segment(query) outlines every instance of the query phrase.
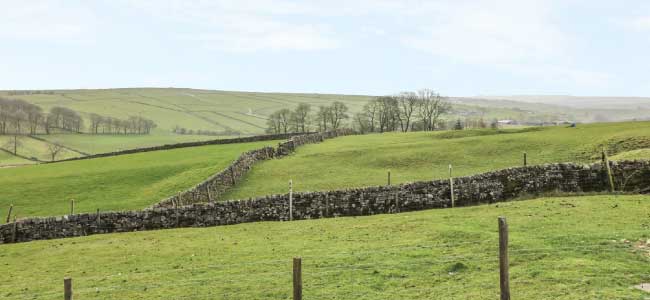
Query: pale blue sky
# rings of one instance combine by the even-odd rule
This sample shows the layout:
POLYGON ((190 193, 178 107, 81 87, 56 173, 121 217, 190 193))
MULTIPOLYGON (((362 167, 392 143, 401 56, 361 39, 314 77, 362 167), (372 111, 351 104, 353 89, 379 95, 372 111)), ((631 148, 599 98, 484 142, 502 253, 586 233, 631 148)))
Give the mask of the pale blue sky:
POLYGON ((177 1, 151 0, 73 1, 0 0, 0 89, 107 88, 113 87, 168 86, 229 90, 380 94, 429 87, 451 96, 533 94, 650 96, 650 1, 525 0, 361 1, 332 0, 328 1, 177 1))

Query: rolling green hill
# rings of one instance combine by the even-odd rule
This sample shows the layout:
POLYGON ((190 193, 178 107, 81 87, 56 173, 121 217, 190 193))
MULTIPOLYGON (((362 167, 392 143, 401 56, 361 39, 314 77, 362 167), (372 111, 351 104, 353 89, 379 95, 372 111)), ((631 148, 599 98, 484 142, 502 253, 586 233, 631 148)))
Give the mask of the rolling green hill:
MULTIPOLYGON (((75 199, 75 212, 93 212, 97 209, 104 210, 123 210, 144 208, 178 192, 191 187, 215 173, 224 169, 243 152, 269 145, 275 145, 275 141, 206 146, 140 153, 120 156, 11 168, 0 168, 0 210, 5 214, 10 204, 14 204, 14 211, 19 217, 60 215, 69 213, 70 199, 75 199)), ((3 217, 0 222, 5 222, 3 217)))
MULTIPOLYGON (((581 125, 577 128, 530 128, 506 130, 478 130, 377 134, 342 137, 298 148, 297 153, 285 158, 260 162, 252 170, 225 198, 244 198, 275 193, 286 193, 287 181, 293 179, 295 191, 336 189, 385 184, 387 171, 391 170, 393 183, 448 177, 448 164, 453 164, 455 176, 475 174, 522 164, 522 152, 527 151, 530 164, 573 161, 578 162, 591 162, 599 159, 602 146, 608 147, 610 155, 650 147, 650 122, 630 122, 581 125)), ((224 168, 242 152, 278 142, 265 142, 197 147, 43 165, 0 169, 0 211, 14 203, 19 216, 61 215, 68 212, 69 199, 75 198, 78 212, 93 212, 98 208, 102 210, 119 210, 143 208, 177 192, 192 186, 224 168)))
POLYGON ((387 184, 387 171, 391 171, 392 183, 448 178, 448 165, 452 163, 454 176, 464 176, 523 164, 523 153, 527 152, 529 165, 556 162, 591 162, 599 159, 603 146, 612 155, 631 150, 650 147, 650 122, 627 122, 580 125, 576 128, 556 127, 537 127, 513 130, 472 130, 437 132, 391 133, 341 137, 301 148, 292 156, 280 160, 264 161, 254 167, 238 186, 225 195, 225 199, 238 199, 277 193, 286 193, 287 180, 292 179, 296 191, 315 191, 387 184))
POLYGON ((304 299, 499 299, 499 285, 497 216, 507 216, 510 230, 510 283, 513 299, 643 299, 646 294, 630 287, 650 280, 650 225, 649 221, 650 197, 636 195, 551 198, 451 209, 433 210, 400 214, 283 222, 265 222, 206 228, 179 229, 102 235, 88 237, 4 245, 0 246, 0 299, 62 299, 62 278, 72 276, 76 299, 291 299, 291 258, 302 257, 304 299))
MULTIPOLYGON (((71 134, 47 136, 39 134, 39 137, 55 143, 60 143, 78 152, 72 151, 64 156, 78 156, 82 153, 97 153, 179 142, 219 138, 204 136, 171 134, 172 129, 177 126, 188 129, 226 133, 230 131, 235 131, 242 135, 255 135, 264 133, 268 115, 275 111, 284 108, 293 108, 302 103, 311 104, 314 109, 319 105, 328 105, 335 101, 341 101, 349 107, 350 115, 360 111, 363 106, 373 96, 328 94, 240 92, 175 88, 126 88, 122 89, 82 90, 57 90, 44 93, 15 93, 8 91, 0 91, 0 97, 20 99, 39 105, 46 111, 55 106, 67 107, 80 113, 87 127, 92 113, 123 119, 132 116, 141 116, 155 121, 158 126, 150 135, 124 136, 86 135, 71 134)), ((535 120, 551 121, 566 120, 578 120, 593 121, 595 114, 584 108, 571 108, 562 106, 499 100, 487 100, 472 98, 451 98, 453 110, 446 118, 450 119, 483 118, 488 121, 494 119, 513 119, 522 121, 535 120)), ((602 111, 612 120, 631 117, 631 113, 642 113, 634 108, 621 108, 625 113, 610 109, 609 113, 602 111)), ((27 157, 34 157, 43 160, 42 152, 46 152, 44 143, 41 148, 27 147, 23 150, 27 157)))

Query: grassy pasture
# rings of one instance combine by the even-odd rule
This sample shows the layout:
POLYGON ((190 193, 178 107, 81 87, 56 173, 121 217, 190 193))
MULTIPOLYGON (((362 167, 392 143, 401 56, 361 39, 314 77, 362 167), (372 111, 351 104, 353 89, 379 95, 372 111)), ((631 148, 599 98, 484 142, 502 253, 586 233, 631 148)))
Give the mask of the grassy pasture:
POLYGON ((650 158, 650 148, 645 148, 643 149, 639 149, 623 152, 616 155, 610 158, 610 159, 615 160, 649 160, 650 158))
MULTIPOLYGON (((51 161, 51 155, 48 149, 48 145, 51 143, 37 139, 32 138, 28 136, 19 136, 18 140, 20 144, 17 150, 17 154, 30 158, 35 158, 41 161, 51 161)), ((56 160, 64 159, 83 156, 83 154, 64 147, 56 156, 56 160)), ((7 144, 13 138, 13 136, 0 136, 0 146, 5 149, 12 151, 7 144)), ((0 161, 0 165, 8 164, 6 162, 0 161)))
POLYGON ((5 166, 16 166, 21 165, 34 164, 35 162, 21 158, 5 152, 4 151, 0 151, 0 167, 5 166))
POLYGON ((607 148, 610 155, 632 150, 650 147, 650 122, 627 122, 580 125, 576 128, 557 127, 512 129, 506 130, 472 130, 458 131, 374 134, 361 136, 350 136, 329 140, 321 144, 308 145, 298 149, 296 153, 287 158, 261 162, 232 190, 224 197, 235 199, 278 193, 286 193, 288 180, 293 179, 295 191, 327 190, 386 184, 387 171, 391 170, 391 182, 398 183, 448 177, 448 165, 452 163, 454 176, 464 176, 523 164, 523 152, 527 152, 529 165, 557 162, 592 162, 599 159, 602 147, 607 148))
POLYGON ((75 298, 86 299, 291 299, 291 257, 303 257, 304 299, 498 299, 499 288, 497 216, 507 216, 510 229, 510 276, 513 299, 642 299, 649 296, 630 287, 650 280, 648 266, 650 259, 650 196, 588 196, 541 199, 453 209, 435 210, 390 215, 282 222, 268 222, 206 228, 181 229, 92 236, 80 238, 2 245, 0 253, 0 299, 62 299, 62 277, 71 276, 74 280, 75 298))
POLYGON ((197 135, 181 135, 163 134, 141 135, 96 135, 92 136, 77 134, 55 134, 53 135, 40 135, 39 137, 51 142, 56 142, 66 146, 86 153, 93 154, 130 149, 148 147, 169 144, 226 138, 233 138, 228 137, 197 135))
POLYGON ((20 217, 61 215, 69 212, 70 199, 75 199, 76 212, 93 212, 97 209, 106 210, 117 210, 140 209, 178 192, 191 187, 227 166, 243 152, 269 145, 275 145, 276 141, 207 146, 158 151, 85 160, 0 169, 0 211, 5 214, 10 204, 14 204, 15 213, 20 217))

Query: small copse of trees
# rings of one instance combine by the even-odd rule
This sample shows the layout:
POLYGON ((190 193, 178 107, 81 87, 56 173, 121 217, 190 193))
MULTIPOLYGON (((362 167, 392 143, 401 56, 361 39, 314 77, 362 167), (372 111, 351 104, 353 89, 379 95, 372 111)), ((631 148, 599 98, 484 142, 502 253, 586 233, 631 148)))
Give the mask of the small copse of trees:
POLYGON ((328 106, 319 106, 312 114, 311 105, 301 103, 293 110, 286 108, 273 112, 269 117, 267 123, 267 132, 272 133, 305 132, 312 130, 324 131, 335 130, 346 127, 355 129, 363 133, 367 132, 414 131, 430 131, 446 127, 445 123, 441 120, 441 116, 451 111, 451 105, 446 98, 430 89, 423 89, 416 92, 404 92, 389 96, 381 96, 373 98, 366 103, 360 112, 353 115, 352 121, 348 123, 350 117, 348 113, 349 109, 344 103, 337 101, 328 106))
MULTIPOLYGON (((84 119, 81 114, 69 108, 54 106, 47 113, 39 106, 20 99, 14 99, 0 98, 0 135, 7 135, 36 134, 43 133, 47 134, 56 133, 83 133, 85 129, 84 124, 84 119)), ((94 134, 149 134, 152 129, 156 127, 156 123, 148 119, 134 116, 124 119, 103 116, 93 113, 89 117, 90 122, 87 133, 94 134)))

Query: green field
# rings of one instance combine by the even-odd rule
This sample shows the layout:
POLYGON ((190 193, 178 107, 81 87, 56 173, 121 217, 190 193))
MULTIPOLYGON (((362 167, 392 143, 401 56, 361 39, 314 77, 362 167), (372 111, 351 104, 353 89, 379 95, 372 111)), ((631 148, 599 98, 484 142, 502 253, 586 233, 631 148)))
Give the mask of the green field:
POLYGON ((610 155, 632 150, 650 147, 650 122, 628 122, 581 125, 576 128, 554 127, 539 127, 509 130, 474 130, 438 132, 392 133, 341 137, 318 144, 303 146, 294 155, 279 160, 265 161, 255 166, 239 185, 226 195, 223 199, 238 199, 277 193, 286 193, 288 180, 293 179, 295 191, 327 190, 387 184, 387 171, 391 170, 391 183, 399 183, 448 177, 448 165, 452 163, 454 176, 462 176, 515 166, 523 165, 523 153, 527 152, 529 165, 556 162, 591 162, 599 160, 602 147, 607 148, 610 155))
MULTIPOLYGON (((41 106, 45 112, 56 105, 76 110, 84 118, 87 132, 91 113, 124 119, 130 116, 141 116, 155 121, 159 127, 148 136, 129 136, 79 135, 75 134, 38 136, 52 142, 60 143, 71 149, 84 153, 99 153, 178 142, 211 139, 217 137, 199 136, 187 136, 171 134, 172 128, 179 126, 187 129, 217 131, 215 132, 236 131, 243 135, 257 135, 265 132, 267 117, 274 111, 285 108, 292 109, 301 103, 311 104, 314 112, 319 105, 329 105, 335 101, 344 102, 349 108, 349 115, 359 112, 372 96, 304 93, 279 93, 241 92, 171 88, 126 88, 120 89, 85 90, 57 90, 49 94, 12 95, 7 91, 0 91, 0 97, 22 99, 41 106)), ((588 111, 542 104, 507 101, 452 98, 453 111, 445 117, 450 120, 482 117, 488 122, 493 119, 538 120, 548 121, 586 119, 591 118, 588 111)), ((31 147, 21 150, 41 160, 45 147, 31 147)), ((80 154, 73 151, 65 157, 80 154)))
POLYGON ((165 88, 131 88, 127 89, 83 90, 59 90, 52 94, 41 94, 9 96, 6 92, 0 92, 0 96, 23 99, 41 106, 46 111, 55 106, 67 107, 79 112, 86 118, 92 113, 121 118, 132 116, 141 116, 154 120, 158 125, 159 131, 154 134, 168 133, 177 125, 188 129, 222 131, 229 128, 239 131, 243 134, 262 134, 266 126, 266 116, 278 109, 295 107, 300 103, 309 103, 314 106, 327 105, 334 101, 341 101, 346 103, 352 111, 358 111, 370 97, 326 94, 300 94, 278 93, 238 92, 207 90, 165 88))
POLYGON ((14 204, 14 211, 19 217, 60 215, 69 213, 70 199, 75 199, 76 212, 93 212, 99 209, 104 211, 115 210, 142 209, 182 190, 188 189, 212 175, 224 169, 243 152, 269 145, 277 144, 277 140, 262 142, 207 146, 158 151, 85 160, 0 169, 0 211, 5 214, 10 204, 14 204))
POLYGON ((497 216, 507 216, 510 230, 510 280, 513 299, 642 299, 649 296, 630 287, 650 280, 650 247, 650 196, 589 196, 580 197, 550 198, 453 209, 433 210, 409 213, 288 222, 266 222, 206 228, 180 229, 104 235, 58 240, 2 245, 0 255, 0 299, 62 299, 62 278, 72 276, 76 299, 291 299, 291 258, 297 256, 303 257, 304 299, 499 299, 499 286, 497 216))
POLYGON ((39 135, 39 137, 51 142, 56 142, 77 150, 90 154, 96 154, 129 149, 149 147, 167 144, 208 140, 212 140, 224 138, 231 138, 233 137, 197 135, 183 135, 163 134, 141 135, 98 135, 94 136, 75 134, 56 134, 54 135, 39 135))
MULTIPOLYGON (((48 152, 48 146, 49 142, 27 136, 22 136, 18 137, 19 145, 16 150, 17 155, 40 161, 50 161, 52 160, 50 152, 48 152)), ((55 156, 55 160, 58 160, 76 157, 84 156, 83 154, 70 148, 64 148, 55 156)), ((14 136, 0 136, 0 146, 6 150, 13 151, 13 148, 8 147, 7 144, 14 136)), ((1 160, 0 164, 4 164, 1 160)))
POLYGON ((0 167, 5 166, 17 166, 30 164, 34 164, 35 162, 21 158, 5 152, 4 151, 0 151, 0 167))
MULTIPOLYGON (((591 162, 597 160, 602 146, 608 147, 610 154, 623 153, 630 150, 647 148, 650 143, 650 122, 632 122, 585 125, 574 128, 529 128, 497 131, 485 130, 378 134, 342 137, 302 147, 294 154, 285 158, 261 162, 255 165, 252 170, 225 198, 244 198, 286 192, 288 179, 293 179, 296 191, 325 190, 386 184, 387 170, 391 170, 392 183, 397 183, 447 177, 449 163, 453 164, 455 176, 469 175, 522 164, 522 152, 527 151, 529 164, 553 162, 591 162)), ((76 199, 77 212, 91 212, 97 210, 119 210, 143 208, 179 191, 189 188, 224 168, 242 152, 268 145, 276 145, 277 141, 198 147, 44 165, 0 169, 0 213, 13 202, 20 217, 64 214, 68 212, 69 199, 76 199)))
POLYGON ((623 152, 612 157, 611 158, 611 159, 616 160, 650 160, 650 148, 646 148, 644 149, 639 149, 623 152))

